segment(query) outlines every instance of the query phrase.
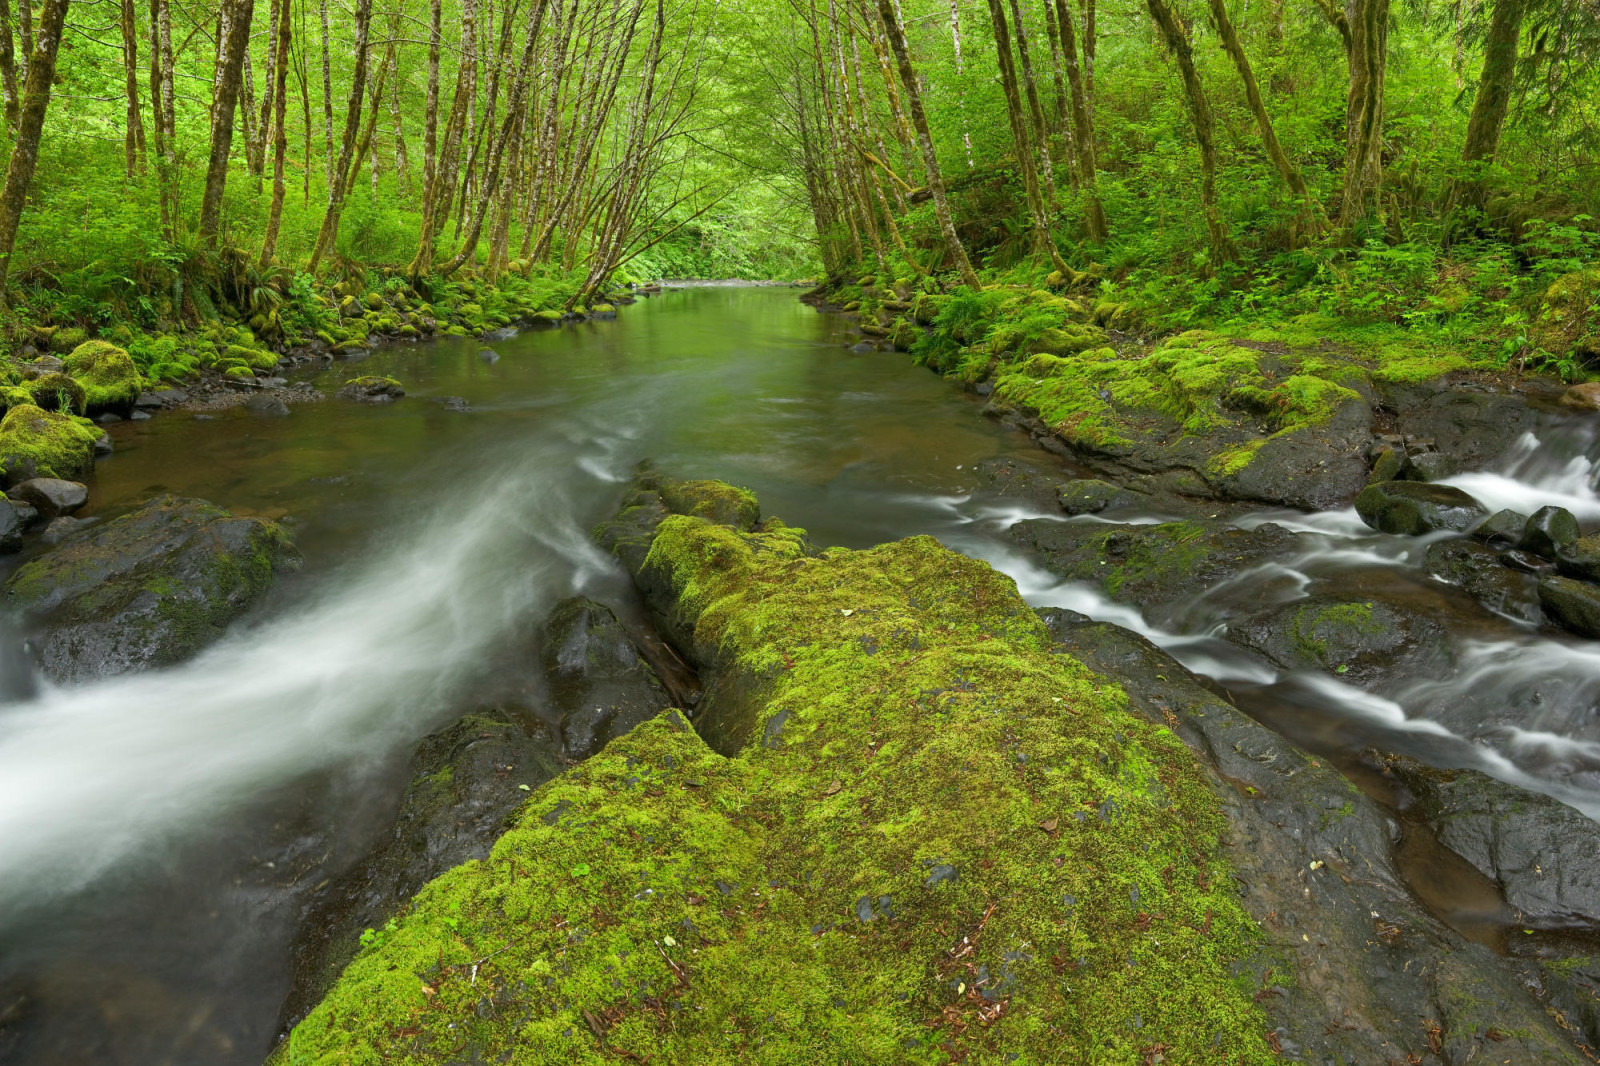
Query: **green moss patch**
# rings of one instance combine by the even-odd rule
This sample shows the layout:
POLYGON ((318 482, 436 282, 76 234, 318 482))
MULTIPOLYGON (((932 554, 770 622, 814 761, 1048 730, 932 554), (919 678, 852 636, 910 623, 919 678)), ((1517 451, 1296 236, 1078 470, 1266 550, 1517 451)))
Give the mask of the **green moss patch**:
POLYGON ((106 341, 91 340, 73 350, 64 360, 65 369, 82 387, 87 407, 91 409, 132 406, 143 385, 142 375, 127 351, 106 341))
POLYGON ((92 469, 94 446, 102 432, 90 422, 68 415, 50 412, 29 404, 19 404, 11 407, 0 421, 0 472, 7 486, 36 477, 53 477, 75 480, 84 476, 92 469))
MULTIPOLYGON (((662 520, 640 574, 641 585, 671 596, 701 663, 716 663, 697 724, 711 746, 670 711, 536 792, 486 860, 462 865, 429 885, 391 930, 377 931, 327 999, 298 1026, 277 1057, 281 1063, 451 1062, 1025 1062, 1270 1061, 1265 1022, 1241 965, 1257 936, 1216 849, 1225 822, 1190 752, 1170 733, 1129 712, 1122 691, 1056 649, 1009 579, 922 536, 864 551, 809 552, 800 532, 770 520, 748 533, 687 513, 662 520)), ((701 511, 706 482, 665 493, 701 511)))

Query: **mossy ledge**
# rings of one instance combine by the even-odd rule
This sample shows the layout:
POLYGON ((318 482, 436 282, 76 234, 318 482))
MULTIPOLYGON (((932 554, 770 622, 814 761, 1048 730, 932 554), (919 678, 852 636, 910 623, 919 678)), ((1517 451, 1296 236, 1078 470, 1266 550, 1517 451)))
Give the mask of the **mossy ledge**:
POLYGON ((649 482, 601 535, 635 571, 654 608, 670 607, 673 635, 708 675, 708 695, 696 720, 707 741, 670 711, 611 744, 600 755, 536 790, 487 860, 461 865, 435 881, 351 963, 334 989, 276 1051, 277 1063, 476 1062, 1149 1062, 1265 1062, 1273 1058, 1249 960, 1260 941, 1217 848, 1227 823, 1195 757, 1170 731, 1131 711, 1122 690, 1060 650, 1009 579, 922 536, 864 551, 810 551, 800 530, 755 517, 724 485, 649 482), (712 523, 695 512, 729 512, 740 527, 712 523))

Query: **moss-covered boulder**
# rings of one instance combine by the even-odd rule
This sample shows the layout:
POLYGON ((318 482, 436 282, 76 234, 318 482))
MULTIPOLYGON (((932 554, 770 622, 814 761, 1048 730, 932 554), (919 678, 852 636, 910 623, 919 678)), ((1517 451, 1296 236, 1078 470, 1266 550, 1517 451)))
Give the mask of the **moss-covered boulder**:
POLYGON ((103 432, 87 421, 23 403, 11 407, 0 421, 0 476, 7 487, 37 477, 50 477, 81 481, 92 470, 96 445, 103 432))
POLYGON ((1550 354, 1559 357, 1571 356, 1583 361, 1600 360, 1600 317, 1595 310, 1600 301, 1600 268, 1590 267, 1568 273, 1555 280, 1544 293, 1539 312, 1529 333, 1530 340, 1550 354))
POLYGON ((221 635, 225 626, 268 590, 279 572, 295 565, 299 559, 282 528, 257 518, 239 517, 203 501, 164 495, 23 565, 5 585, 6 602, 39 631, 33 645, 41 670, 52 679, 63 682, 86 680, 181 661, 221 635))
POLYGON ((1415 678, 1444 675, 1451 664, 1445 627, 1435 619, 1388 602, 1315 596, 1274 608, 1228 626, 1227 637, 1236 644, 1253 649, 1284 669, 1311 669, 1335 674, 1354 684, 1377 687, 1398 677, 1415 678))
POLYGON ((1354 499, 1355 509, 1364 523, 1381 532, 1399 535, 1421 535, 1444 530, 1465 532, 1490 516, 1487 508, 1469 494, 1453 486, 1421 482, 1391 481, 1369 485, 1354 499))
POLYGON ((87 331, 77 327, 63 327, 52 331, 49 337, 49 350, 63 355, 70 352, 88 340, 87 331))
POLYGON ((374 404, 385 404, 404 397, 405 391, 399 381, 391 377, 367 375, 348 380, 337 392, 339 398, 361 403, 374 404))
POLYGON ((87 410, 93 412, 112 410, 122 412, 131 408, 143 386, 143 380, 138 368, 126 350, 106 341, 92 340, 77 347, 64 360, 65 371, 82 386, 87 410))
POLYGON ((923 537, 860 552, 810 553, 800 532, 771 520, 749 533, 682 513, 662 518, 640 569, 642 583, 670 591, 691 631, 693 655, 712 679, 693 731, 674 711, 643 725, 535 794, 489 856, 440 877, 351 964, 332 993, 296 1028, 277 1058, 283 1062, 435 1061, 690 1062, 1136 1062, 1153 1046, 1173 1061, 1270 1062, 1255 976, 1240 970, 1257 936, 1216 849, 1225 823, 1192 755, 1168 730, 1128 711, 1122 691, 1057 650, 1010 580, 923 537))
POLYGON ((35 405, 48 411, 81 415, 85 414, 87 407, 86 391, 80 383, 64 372, 50 372, 26 382, 24 386, 32 398, 35 405))

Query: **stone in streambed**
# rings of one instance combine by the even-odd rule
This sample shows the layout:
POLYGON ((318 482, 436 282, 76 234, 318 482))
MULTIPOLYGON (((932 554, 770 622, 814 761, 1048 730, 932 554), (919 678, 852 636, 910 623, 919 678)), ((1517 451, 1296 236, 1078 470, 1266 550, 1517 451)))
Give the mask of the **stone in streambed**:
POLYGON ((260 519, 236 516, 204 501, 165 495, 27 563, 5 584, 6 601, 38 630, 31 646, 43 672, 58 682, 80 681, 182 661, 222 634, 224 627, 269 589, 279 571, 298 565, 298 556, 281 527, 260 519))
POLYGON ((370 375, 351 379, 336 393, 340 398, 362 403, 375 404, 388 403, 403 397, 405 393, 400 383, 394 378, 370 375))
POLYGON ((1449 539, 1429 545, 1423 567, 1430 574, 1447 583, 1458 587, 1490 610, 1512 617, 1537 623, 1541 618, 1535 580, 1530 574, 1519 572, 1502 564, 1500 556, 1491 548, 1470 539, 1449 539))
POLYGON ((1150 502, 1150 498, 1145 494, 1126 489, 1102 480, 1094 479, 1070 481, 1061 488, 1058 498, 1061 508, 1070 515, 1097 514, 1108 509, 1118 509, 1150 502))
POLYGON ((1600 825, 1578 810, 1551 797, 1501 782, 1474 770, 1436 770, 1404 757, 1390 756, 1386 766, 1414 797, 1411 809, 1433 829, 1439 841, 1500 885, 1507 903, 1517 910, 1521 924, 1542 929, 1600 929, 1600 825))
POLYGON ((1534 512, 1525 524, 1519 546, 1524 550, 1549 559, 1555 559, 1562 550, 1579 538, 1580 533, 1577 521, 1570 511, 1556 506, 1545 506, 1534 512))
POLYGON ((248 398, 243 405, 246 410, 255 415, 265 417, 288 417, 291 413, 290 409, 284 401, 274 396, 261 394, 256 394, 248 398))
POLYGON ((24 530, 38 513, 31 507, 0 498, 0 554, 9 554, 20 550, 22 546, 22 535, 24 530))
POLYGON ((34 478, 12 487, 6 494, 12 498, 20 500, 34 507, 40 516, 48 520, 71 514, 83 507, 88 500, 88 490, 86 486, 78 482, 54 478, 34 478))
POLYGON ((1530 516, 1508 509, 1504 509, 1496 512, 1472 530, 1472 536, 1487 543, 1493 547, 1506 547, 1520 544, 1530 516))
POLYGON ((1580 636, 1600 640, 1600 585, 1551 574, 1540 579, 1537 590, 1540 601, 1547 615, 1563 628, 1580 636))
POLYGON ((1560 569, 1566 575, 1588 581, 1600 581, 1600 532, 1579 538, 1564 547, 1557 555, 1557 562, 1560 569))
POLYGON ((1488 512, 1477 500, 1457 487, 1438 484, 1406 481, 1391 481, 1368 486, 1355 497, 1355 507, 1362 520, 1369 526, 1382 532, 1401 535, 1419 535, 1442 530, 1467 531, 1487 516, 1488 512))
POLYGON ((1376 601, 1346 601, 1325 597, 1315 597, 1278 607, 1245 622, 1228 626, 1227 638, 1233 642, 1259 652, 1285 669, 1318 669, 1334 673, 1357 685, 1377 684, 1398 675, 1409 677, 1437 674, 1448 664, 1445 628, 1437 622, 1392 604, 1376 601))
POLYGON ((92 519, 78 519, 64 516, 52 519, 40 535, 40 542, 49 546, 56 546, 73 536, 85 527, 94 524, 92 519))
POLYGON ((1600 382, 1587 382, 1569 387, 1561 396, 1559 402, 1561 406, 1571 410, 1589 412, 1600 411, 1600 382))
POLYGON ((0 422, 0 469, 7 487, 37 477, 73 479, 87 475, 93 468, 97 440, 104 434, 91 423, 67 415, 49 412, 28 403, 10 408, 0 422))
POLYGON ((670 706, 668 695, 610 608, 583 597, 573 597, 558 604, 541 630, 542 661, 553 706, 561 714, 563 745, 569 759, 586 759, 611 741, 670 706))

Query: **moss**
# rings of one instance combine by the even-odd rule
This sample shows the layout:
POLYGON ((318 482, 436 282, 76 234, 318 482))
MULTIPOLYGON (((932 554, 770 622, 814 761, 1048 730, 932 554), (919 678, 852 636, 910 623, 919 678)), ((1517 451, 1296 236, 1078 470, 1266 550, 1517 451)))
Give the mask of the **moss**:
POLYGON ((86 409, 86 393, 82 385, 67 374, 57 372, 46 374, 23 385, 31 396, 35 405, 50 411, 63 411, 82 415, 86 409))
POLYGON ((1375 617, 1371 603, 1342 603, 1324 607, 1306 606, 1296 612, 1290 638, 1301 652, 1327 669, 1340 673, 1345 661, 1357 655, 1371 637, 1383 635, 1387 627, 1375 617))
POLYGON ((1219 453, 1211 459, 1208 465, 1208 473, 1215 477, 1226 477, 1238 474, 1253 460, 1259 450, 1266 442, 1265 437, 1247 442, 1242 445, 1227 449, 1219 453))
POLYGON ((224 368, 224 376, 228 378, 245 381, 252 381, 256 378, 254 372, 247 366, 234 365, 224 368))
POLYGON ((54 331, 49 338, 49 344, 50 350, 59 354, 69 353, 89 339, 88 334, 85 330, 75 327, 64 327, 54 331))
POLYGON ((8 486, 35 477, 53 477, 75 480, 85 476, 93 467, 93 447, 102 432, 90 423, 66 415, 50 412, 29 404, 20 404, 9 409, 0 423, 0 470, 8 486))
POLYGON ((386 386, 401 387, 401 383, 396 379, 391 377, 374 375, 365 375, 346 380, 345 385, 363 388, 386 386))
POLYGON ((1166 730, 1128 712, 1122 691, 1061 653, 1007 578, 922 536, 870 550, 809 554, 797 532, 772 521, 750 533, 676 514, 661 522, 641 578, 668 590, 692 626, 695 646, 717 650, 713 701, 731 700, 753 737, 729 758, 716 753, 669 711, 536 792, 486 860, 462 865, 426 887, 394 929, 365 950, 279 1053, 282 1063, 479 1061, 716 1063, 1028 1061, 1139 1063, 1157 1045, 1171 1062, 1270 1062, 1264 1021, 1240 964, 1256 938, 1216 847, 1225 822, 1189 751, 1166 730))
POLYGON ((64 360, 65 369, 82 386, 87 408, 94 409, 131 406, 137 398, 143 384, 142 375, 127 351, 106 341, 92 340, 77 347, 64 360))
POLYGON ((224 359, 238 360, 241 364, 257 370, 271 370, 277 366, 278 356, 271 351, 234 344, 227 347, 222 355, 224 359))
POLYGON ((691 481, 663 480, 659 487, 664 501, 669 509, 681 514, 698 516, 713 522, 745 531, 754 530, 759 519, 759 503, 752 492, 717 481, 691 481))

